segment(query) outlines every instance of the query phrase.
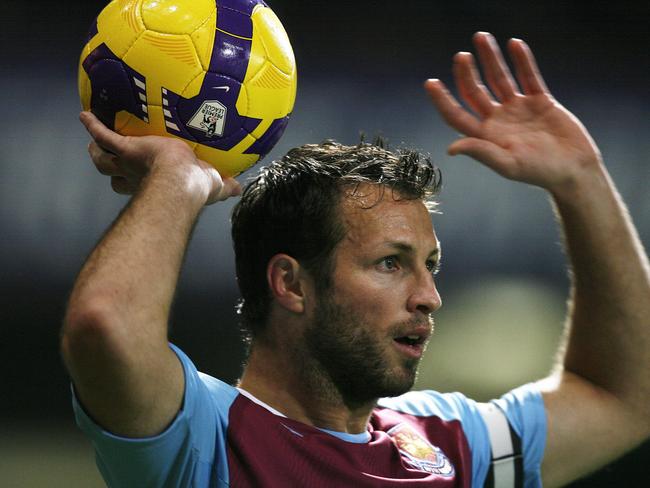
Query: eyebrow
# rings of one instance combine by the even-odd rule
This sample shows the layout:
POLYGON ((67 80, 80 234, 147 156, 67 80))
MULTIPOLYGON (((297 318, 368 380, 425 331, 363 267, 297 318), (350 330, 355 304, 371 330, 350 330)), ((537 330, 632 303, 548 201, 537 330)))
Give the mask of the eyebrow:
MULTIPOLYGON (((384 243, 389 246, 402 252, 409 253, 414 253, 414 247, 407 243, 399 241, 389 241, 384 243)), ((429 253, 428 258, 438 258, 440 255, 440 244, 439 241, 437 247, 429 253)))

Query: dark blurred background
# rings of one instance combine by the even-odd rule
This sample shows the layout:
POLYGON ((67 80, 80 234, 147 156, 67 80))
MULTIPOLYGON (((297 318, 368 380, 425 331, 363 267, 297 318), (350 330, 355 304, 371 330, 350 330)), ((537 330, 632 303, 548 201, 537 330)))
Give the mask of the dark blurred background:
MULTIPOLYGON (((540 190, 506 181, 466 158, 448 158, 444 149, 455 137, 431 107, 420 85, 427 77, 438 77, 451 84, 450 61, 455 51, 472 49, 470 38, 477 29, 493 31, 502 44, 511 36, 526 39, 534 51, 547 83, 557 98, 583 121, 598 144, 637 225, 646 249, 650 244, 648 38, 649 2, 493 2, 473 0, 439 1, 271 1, 292 40, 299 69, 298 95, 292 120, 284 136, 266 161, 279 157, 290 147, 333 137, 345 143, 357 143, 360 132, 385 135, 395 146, 403 143, 428 152, 443 170, 445 186, 440 198, 442 213, 433 219, 445 250, 439 284, 445 305, 436 318, 437 330, 417 386, 461 391, 484 400, 522 383, 542 377, 550 369, 562 326, 568 282, 560 240, 546 196, 540 190)), ((75 430, 70 405, 69 383, 58 353, 58 333, 68 292, 85 257, 127 200, 112 193, 107 180, 95 172, 86 153, 88 138, 78 121, 77 62, 87 28, 105 2, 84 0, 61 2, 4 0, 0 6, 0 135, 0 350, 3 370, 0 398, 0 487, 103 487, 94 465, 90 444, 75 430)), ((231 382, 239 376, 242 357, 234 305, 237 298, 228 223, 232 201, 206 209, 190 246, 171 321, 173 340, 189 353, 201 370, 231 382)), ((575 486, 649 486, 650 445, 646 445, 575 486)))

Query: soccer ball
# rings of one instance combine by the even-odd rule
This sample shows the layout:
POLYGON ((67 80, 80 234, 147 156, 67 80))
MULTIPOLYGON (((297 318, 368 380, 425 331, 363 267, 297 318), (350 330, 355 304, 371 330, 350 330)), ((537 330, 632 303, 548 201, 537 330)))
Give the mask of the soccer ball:
POLYGON ((225 176, 236 176, 269 152, 284 132, 295 101, 297 75, 294 56, 288 37, 279 19, 262 0, 112 0, 101 12, 92 26, 80 58, 78 82, 83 109, 92 111, 109 127, 124 135, 142 135, 151 134, 180 137, 192 146, 198 157, 212 164, 225 176))

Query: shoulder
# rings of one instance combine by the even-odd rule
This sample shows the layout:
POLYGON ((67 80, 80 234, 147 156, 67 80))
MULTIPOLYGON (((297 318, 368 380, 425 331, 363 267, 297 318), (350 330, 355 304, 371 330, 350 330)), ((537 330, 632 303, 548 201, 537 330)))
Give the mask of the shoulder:
MULTIPOLYGON (((448 393, 442 393, 432 390, 423 390, 421 391, 413 391, 397 397, 383 398, 378 401, 378 408, 385 408, 416 416, 435 416, 447 421, 457 420, 466 423, 470 423, 481 418, 479 403, 458 392, 448 393)), ((543 398, 536 384, 527 384, 509 392, 492 402, 504 412, 519 435, 526 426, 530 428, 539 427, 538 423, 545 424, 545 416, 543 398)))
POLYGON ((378 401, 378 408, 385 408, 412 415, 423 417, 435 416, 447 421, 458 420, 460 421, 477 413, 476 402, 459 393, 442 393, 432 390, 425 390, 421 391, 413 391, 397 397, 383 398, 378 401))
MULTIPOLYGON (((181 363, 184 375, 184 390, 182 406, 173 421, 164 432, 150 439, 161 439, 167 437, 173 432, 180 430, 184 432, 193 424, 197 426, 218 424, 227 421, 228 411, 239 393, 236 388, 220 380, 209 375, 198 371, 191 359, 180 349, 173 344, 169 344, 170 349, 175 353, 181 363)), ((99 436, 120 439, 120 437, 105 431, 90 418, 76 398, 73 391, 73 404, 78 422, 83 430, 95 437, 99 436)), ((196 428, 200 433, 206 429, 196 428)), ((140 443, 145 439, 139 439, 140 443)))
MULTIPOLYGON (((460 430, 471 452, 474 484, 482 485, 491 462, 491 443, 487 425, 481 412, 483 409, 480 403, 473 400, 460 393, 442 393, 431 390, 410 392, 399 397, 379 399, 378 409, 390 410, 383 415, 390 415, 395 412, 425 419, 429 423, 444 425, 447 431, 456 433, 460 430)), ((504 415, 511 428, 521 439, 526 486, 540 486, 540 468, 546 441, 546 416, 541 392, 535 384, 528 384, 515 389, 490 402, 504 415)))
POLYGON ((211 411, 221 412, 225 415, 239 393, 236 388, 208 374, 198 371, 196 367, 189 357, 180 349, 176 346, 170 343, 170 347, 178 357, 183 367, 185 379, 185 390, 183 410, 187 412, 198 413, 206 408, 207 404, 213 405, 214 409, 210 408, 211 411))

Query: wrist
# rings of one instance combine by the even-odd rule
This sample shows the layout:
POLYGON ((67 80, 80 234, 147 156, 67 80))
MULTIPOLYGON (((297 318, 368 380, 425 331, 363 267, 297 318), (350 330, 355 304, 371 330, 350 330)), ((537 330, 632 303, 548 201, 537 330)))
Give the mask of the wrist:
POLYGON ((168 197, 170 201, 174 201, 180 204, 186 204, 199 209, 206 205, 211 191, 211 185, 209 180, 209 176, 200 166, 189 164, 180 164, 172 162, 166 164, 160 164, 152 166, 143 184, 143 190, 150 187, 154 187, 161 188, 168 197))
POLYGON ((588 165, 583 166, 568 179, 555 187, 548 190, 555 202, 559 204, 579 204, 587 199, 600 194, 609 186, 610 179, 607 171, 601 160, 597 160, 588 165))

